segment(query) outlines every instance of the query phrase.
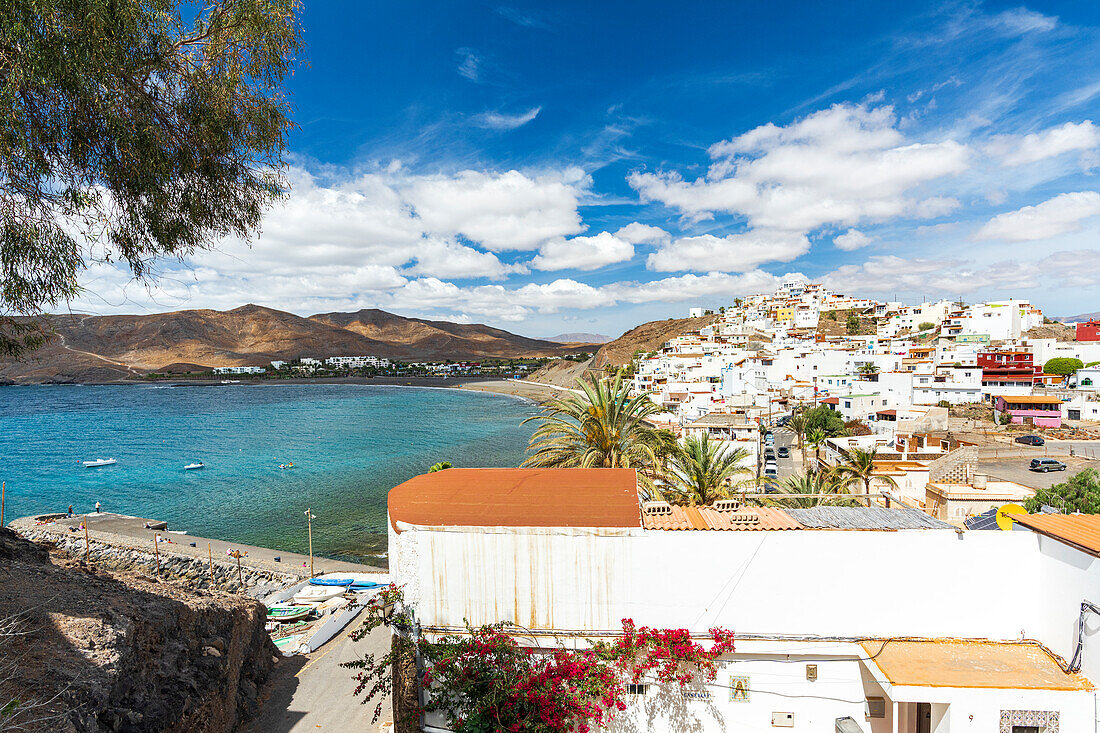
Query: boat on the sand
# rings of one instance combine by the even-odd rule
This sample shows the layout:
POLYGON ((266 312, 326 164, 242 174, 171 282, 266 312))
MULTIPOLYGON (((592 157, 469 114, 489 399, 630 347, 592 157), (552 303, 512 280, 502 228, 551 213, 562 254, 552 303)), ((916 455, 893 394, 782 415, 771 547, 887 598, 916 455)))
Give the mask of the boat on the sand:
POLYGON ((299 620, 309 615, 313 609, 308 606, 275 606, 267 609, 267 617, 272 620, 282 621, 283 622, 299 620))

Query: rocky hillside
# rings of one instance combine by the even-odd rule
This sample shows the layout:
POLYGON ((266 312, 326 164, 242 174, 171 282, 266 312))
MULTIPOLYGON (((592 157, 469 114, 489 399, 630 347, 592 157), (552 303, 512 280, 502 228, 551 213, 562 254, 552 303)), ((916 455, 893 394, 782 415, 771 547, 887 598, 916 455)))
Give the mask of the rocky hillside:
POLYGON ((657 349, 671 338, 712 325, 718 317, 713 315, 696 318, 670 319, 649 322, 633 328, 614 340, 602 346, 593 357, 592 368, 601 369, 608 365, 621 366, 629 363, 637 351, 649 352, 657 349))
POLYGON ((258 709, 258 690, 273 668, 276 651, 264 630, 265 614, 261 603, 225 594, 189 590, 140 574, 118 573, 83 566, 66 555, 24 540, 8 528, 0 528, 0 657, 0 729, 91 732, 108 731, 232 731, 254 716, 258 709), (6 707, 9 700, 20 701, 12 708, 6 707))
POLYGON ((0 380, 33 381, 108 381, 139 376, 150 371, 166 371, 170 365, 186 364, 200 369, 218 366, 264 365, 274 359, 289 360, 307 356, 317 358, 336 355, 370 355, 403 360, 460 360, 554 355, 589 350, 593 347, 572 346, 532 339, 479 324, 458 324, 401 317, 378 310, 322 314, 307 318, 251 304, 228 311, 192 310, 140 316, 61 315, 48 317, 47 324, 54 334, 51 343, 16 363, 0 363, 0 380))

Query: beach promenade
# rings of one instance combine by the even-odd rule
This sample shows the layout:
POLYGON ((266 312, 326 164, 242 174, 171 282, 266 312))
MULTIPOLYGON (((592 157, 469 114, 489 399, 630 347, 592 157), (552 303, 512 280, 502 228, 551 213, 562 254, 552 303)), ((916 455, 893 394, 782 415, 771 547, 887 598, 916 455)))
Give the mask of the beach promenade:
MULTIPOLYGON (((161 555, 182 555, 207 560, 208 554, 217 562, 236 562, 227 554, 236 550, 246 554, 241 558, 241 566, 304 577, 309 577, 310 567, 308 555, 179 533, 175 527, 157 530, 148 529, 146 525, 157 525, 156 520, 103 512, 67 517, 63 515, 50 523, 39 523, 33 516, 14 520, 7 525, 17 530, 30 530, 63 536, 82 537, 81 523, 87 521, 89 539, 112 546, 154 553, 154 546, 161 555), (158 535, 162 541, 156 542, 158 535)), ((344 571, 351 572, 387 572, 383 569, 363 564, 314 556, 313 565, 315 573, 344 571)))

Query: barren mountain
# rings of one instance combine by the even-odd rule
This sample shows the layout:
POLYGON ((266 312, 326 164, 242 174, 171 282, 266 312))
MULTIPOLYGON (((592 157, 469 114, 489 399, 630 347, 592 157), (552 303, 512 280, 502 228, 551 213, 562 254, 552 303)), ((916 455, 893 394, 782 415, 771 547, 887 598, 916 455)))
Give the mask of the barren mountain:
POLYGON ((637 351, 647 352, 657 350, 669 339, 711 325, 718 317, 714 315, 695 318, 672 319, 648 322, 628 331, 616 339, 602 346, 593 357, 592 366, 598 370, 609 364, 619 366, 628 364, 637 351))
POLYGON ((606 335, 581 332, 566 333, 551 337, 546 337, 545 340, 557 343, 565 343, 569 344, 576 343, 603 344, 612 340, 606 335))
POLYGON ((137 376, 150 371, 185 371, 184 365, 197 369, 219 366, 265 365, 273 359, 288 360, 304 357, 320 358, 338 355, 368 355, 405 360, 460 360, 554 355, 587 350, 528 338, 479 324, 457 324, 406 318, 375 310, 348 314, 332 313, 306 318, 261 306, 247 305, 229 311, 189 310, 150 315, 94 316, 75 314, 48 317, 55 338, 46 346, 15 363, 0 363, 0 377, 24 381, 107 381, 137 376))

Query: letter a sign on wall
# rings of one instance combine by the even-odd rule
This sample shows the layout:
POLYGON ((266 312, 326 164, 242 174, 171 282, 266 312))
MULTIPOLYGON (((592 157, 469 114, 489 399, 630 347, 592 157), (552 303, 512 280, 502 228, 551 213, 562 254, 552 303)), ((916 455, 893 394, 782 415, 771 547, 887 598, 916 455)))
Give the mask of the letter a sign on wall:
POLYGON ((749 702, 749 677, 730 676, 730 701, 735 702, 749 702))

